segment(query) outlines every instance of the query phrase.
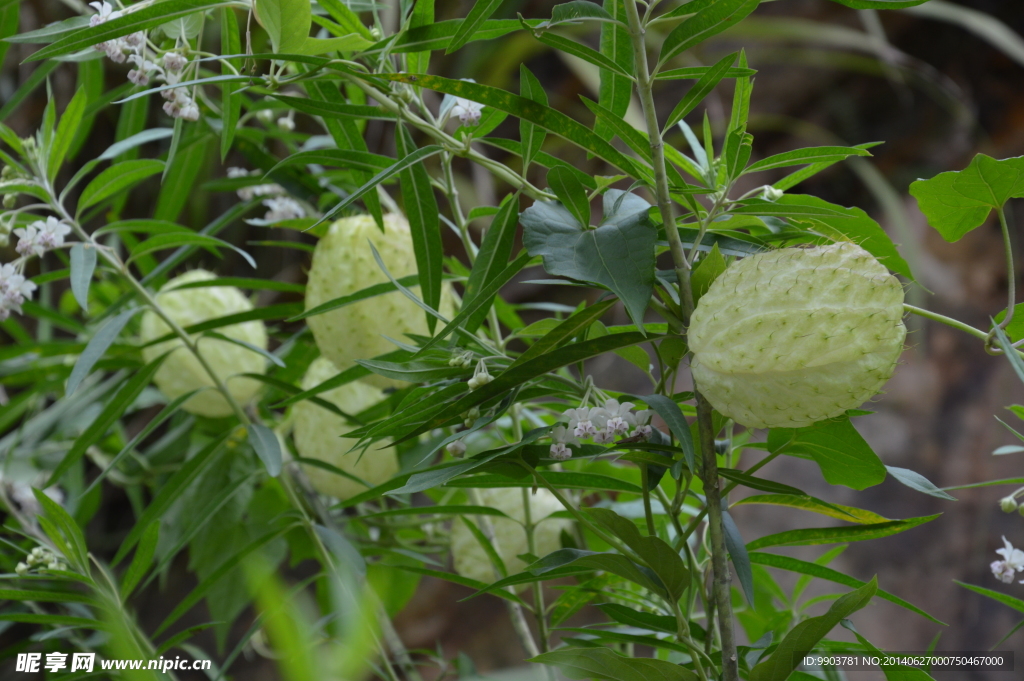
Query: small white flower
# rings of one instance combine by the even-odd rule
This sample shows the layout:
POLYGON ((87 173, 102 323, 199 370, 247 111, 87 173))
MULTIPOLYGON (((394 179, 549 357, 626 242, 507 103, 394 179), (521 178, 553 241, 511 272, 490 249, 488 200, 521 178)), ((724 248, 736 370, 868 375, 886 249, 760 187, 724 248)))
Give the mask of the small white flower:
POLYGON ((36 222, 23 228, 15 229, 14 234, 20 238, 15 250, 22 256, 41 256, 45 253, 46 249, 40 242, 36 222))
POLYGON ((305 216, 305 212, 301 205, 293 199, 286 197, 277 197, 264 200, 262 203, 270 209, 264 217, 265 222, 273 222, 301 218, 305 216))
POLYGON ((1010 542, 1003 535, 1004 548, 996 550, 996 553, 1003 556, 1003 560, 993 562, 990 566, 994 575, 1004 583, 1012 583, 1014 576, 1016 572, 1024 571, 1024 551, 1014 548, 1010 542))
POLYGON ((629 402, 620 403, 615 399, 610 399, 605 402, 603 407, 598 410, 601 415, 600 419, 596 414, 592 414, 592 418, 599 420, 603 420, 607 423, 609 428, 612 428, 610 422, 615 419, 620 419, 630 426, 636 423, 635 418, 631 410, 635 405, 629 402))
POLYGON ((122 38, 124 41, 136 54, 140 53, 146 42, 146 35, 144 31, 138 31, 122 38))
POLYGON ((184 69, 188 62, 187 58, 180 54, 175 52, 168 52, 163 55, 162 61, 164 69, 173 73, 178 73, 184 69))
POLYGON ((458 457, 460 457, 464 455, 467 449, 465 443, 461 440, 456 440, 450 443, 446 446, 446 451, 452 455, 458 457))
POLYGON ((574 435, 579 438, 590 438, 596 436, 597 432, 597 429, 589 419, 584 421, 579 421, 573 431, 574 435))
POLYGON ((118 18, 122 15, 120 11, 114 10, 112 5, 104 0, 101 2, 90 2, 89 6, 95 8, 97 13, 90 17, 90 26, 94 27, 109 20, 118 18))
POLYGON ((629 425, 620 415, 607 420, 606 424, 607 430, 617 435, 622 435, 628 432, 629 428, 629 425))
POLYGON ((285 116, 277 119, 276 123, 278 128, 282 130, 287 132, 291 132, 295 130, 295 123, 293 119, 289 117, 285 116))
POLYGON ((130 49, 128 45, 123 38, 117 38, 95 46, 99 49, 102 44, 102 49, 111 60, 119 64, 124 63, 127 59, 126 50, 130 49))
POLYGON ((771 186, 765 186, 762 193, 762 198, 768 201, 776 202, 784 196, 784 191, 775 188, 771 186))
POLYGON ((552 429, 550 436, 553 442, 560 444, 573 445, 579 446, 580 444, 576 437, 575 438, 565 426, 559 425, 552 429))
POLYGON ((593 437, 593 441, 598 444, 609 444, 615 441, 615 433, 610 430, 604 429, 600 429, 593 437))
POLYGON ((127 77, 129 81, 136 85, 145 86, 149 83, 149 75, 144 71, 133 69, 128 72, 127 77))
POLYGON ((26 280, 24 276, 17 272, 13 264, 0 265, 0 321, 6 320, 12 310, 22 314, 21 306, 26 300, 31 298, 31 294, 37 288, 34 283, 26 280))
POLYGON ((483 105, 463 98, 456 98, 455 103, 451 110, 450 115, 458 117, 463 125, 477 125, 481 117, 483 105))
POLYGON ((560 461, 564 461, 570 459, 572 456, 572 452, 565 444, 559 443, 555 443, 550 446, 549 453, 550 458, 560 461))
POLYGON ((645 424, 636 427, 631 435, 634 437, 638 437, 645 441, 649 441, 653 433, 653 429, 651 425, 645 424))
POLYGON ((200 111, 195 101, 191 101, 181 108, 180 117, 188 121, 193 122, 197 121, 200 116, 200 111))
POLYGON ((53 216, 49 216, 45 222, 39 221, 33 224, 39 232, 38 241, 48 250, 60 247, 64 244, 64 237, 71 232, 71 228, 53 216))

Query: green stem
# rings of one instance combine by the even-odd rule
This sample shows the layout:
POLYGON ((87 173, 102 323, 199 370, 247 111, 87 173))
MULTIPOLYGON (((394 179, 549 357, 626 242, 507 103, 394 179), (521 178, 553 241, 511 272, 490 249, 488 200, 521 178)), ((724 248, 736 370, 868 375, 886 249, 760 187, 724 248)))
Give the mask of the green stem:
MULTIPOLYGON (((653 93, 653 80, 649 71, 644 27, 641 22, 635 0, 628 0, 625 5, 636 68, 637 88, 644 114, 651 150, 655 181, 655 191, 679 284, 684 321, 687 325, 694 306, 690 277, 691 266, 687 259, 676 225, 670 193, 661 131, 658 122, 653 93)), ((699 435, 703 461, 706 502, 712 547, 712 563, 714 575, 714 596, 718 606, 724 681, 738 681, 738 659, 735 644, 731 600, 731 581, 722 526, 722 514, 711 407, 704 399, 695 385, 699 435)), ((693 251, 697 249, 699 242, 694 242, 693 251)))
POLYGON ((654 520, 650 496, 649 479, 649 466, 645 463, 640 465, 641 477, 641 485, 643 496, 643 501, 646 523, 649 536, 656 536, 656 528, 654 520))
POLYGON ((904 303, 903 307, 905 311, 928 319, 942 323, 962 331, 982 340, 989 338, 987 333, 957 320, 928 310, 904 303))
POLYGON ((1004 329, 1008 327, 1014 315, 1015 299, 1015 288, 1016 282, 1014 261, 1012 247, 1012 242, 1010 236, 1009 229, 1005 214, 1004 207, 1000 206, 997 210, 999 218, 1004 244, 1004 249, 1007 261, 1008 299, 1007 312, 999 327, 1004 329))

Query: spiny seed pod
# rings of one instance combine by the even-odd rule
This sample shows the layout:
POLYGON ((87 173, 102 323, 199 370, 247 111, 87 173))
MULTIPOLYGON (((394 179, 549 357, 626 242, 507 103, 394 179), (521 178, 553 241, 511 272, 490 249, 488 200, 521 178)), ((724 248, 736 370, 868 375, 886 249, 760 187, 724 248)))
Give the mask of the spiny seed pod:
MULTIPOLYGON (((356 444, 356 440, 340 437, 355 427, 346 420, 307 399, 296 404, 293 410, 294 428, 293 432, 296 448, 303 458, 320 460, 348 473, 374 486, 385 482, 398 472, 399 468, 396 451, 392 446, 380 450, 381 443, 373 444, 365 451, 349 450, 356 444)), ((354 415, 379 402, 384 396, 380 389, 359 381, 355 381, 317 395, 322 399, 334 404, 344 413, 354 415)), ((343 500, 365 491, 367 487, 353 480, 316 466, 302 465, 312 485, 318 492, 343 500)), ((302 390, 308 390, 337 375, 339 371, 331 361, 321 356, 311 364, 302 381, 302 390)))
POLYGON ((874 396, 892 375, 907 332, 902 320, 904 292, 898 280, 868 252, 849 242, 811 248, 788 248, 755 255, 731 265, 715 280, 692 314, 688 335, 695 384, 719 412, 748 427, 801 427, 843 414, 874 396))
MULTIPOLYGON (((384 233, 380 230, 371 215, 345 218, 333 223, 314 251, 306 292, 306 310, 333 299, 354 293, 375 284, 386 283, 388 279, 378 265, 368 244, 372 241, 391 275, 397 279, 416 273, 417 269, 408 222, 402 216, 391 214, 384 217, 384 233)), ((350 366, 358 359, 368 359, 398 349, 390 339, 407 342, 406 334, 427 335, 425 312, 400 292, 395 291, 308 318, 307 322, 322 353, 338 367, 350 366)), ((451 285, 444 283, 439 313, 452 318, 453 298, 451 285)), ((402 385, 399 381, 373 375, 362 380, 382 388, 402 385)), ((418 295, 419 287, 410 287, 418 295)))
MULTIPOLYGON (((521 572, 526 564, 516 556, 530 552, 525 530, 522 524, 525 520, 521 488, 479 489, 482 505, 502 511, 512 519, 488 516, 494 530, 495 547, 509 575, 521 572)), ((489 557, 465 522, 457 518, 452 525, 451 546, 455 571, 460 575, 486 583, 494 582, 497 578, 489 557)), ((536 524, 534 535, 536 555, 541 557, 561 548, 561 532, 571 527, 571 521, 566 519, 547 519, 551 514, 564 509, 553 493, 545 489, 539 489, 530 495, 531 521, 536 524)), ((471 516, 471 520, 479 527, 482 518, 471 516)), ((526 588, 525 584, 516 588, 526 588)))
MULTIPOLYGON (((215 384, 197 357, 176 338, 143 349, 143 358, 148 362, 176 347, 164 360, 154 377, 157 387, 169 398, 173 399, 192 390, 209 387, 188 399, 181 408, 192 413, 215 418, 229 416, 233 410, 220 392, 213 388, 215 384)), ((238 288, 226 286, 217 286, 171 290, 184 284, 214 279, 215 275, 205 270, 193 270, 170 280, 156 296, 157 302, 169 317, 181 327, 187 327, 208 320, 252 310, 253 306, 238 288)), ((238 376, 245 373, 264 373, 266 361, 261 354, 234 343, 213 338, 193 336, 193 340, 198 339, 199 352, 238 403, 243 405, 249 402, 261 387, 259 380, 238 376)), ((268 339, 263 321, 254 320, 217 329, 221 334, 263 349, 267 348, 268 339)), ((145 343, 167 335, 172 329, 154 312, 148 309, 142 318, 140 338, 145 343)))

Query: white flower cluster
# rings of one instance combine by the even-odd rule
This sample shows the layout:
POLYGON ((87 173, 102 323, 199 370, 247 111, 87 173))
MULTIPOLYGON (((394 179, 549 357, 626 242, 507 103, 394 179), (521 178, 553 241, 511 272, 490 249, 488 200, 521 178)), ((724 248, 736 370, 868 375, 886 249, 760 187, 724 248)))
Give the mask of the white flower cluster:
MULTIPOLYGON (((262 203, 269 209, 262 220, 269 222, 278 222, 291 219, 298 219, 306 216, 306 211, 299 202, 287 196, 284 188, 274 182, 244 187, 236 191, 240 199, 248 201, 256 197, 266 197, 262 203)), ((260 175, 261 171, 257 170, 251 171, 236 167, 228 167, 227 173, 228 178, 233 179, 260 175)))
POLYGON ((36 285, 25 278, 22 272, 26 259, 35 256, 42 256, 46 251, 63 246, 64 238, 72 230, 66 224, 51 216, 45 220, 38 220, 22 228, 15 229, 14 234, 20 238, 15 249, 22 256, 16 262, 0 265, 0 322, 5 321, 12 311, 22 314, 22 306, 26 300, 30 300, 36 285))
MULTIPOLYGON (((172 88, 160 92, 166 101, 162 109, 173 118, 181 118, 193 122, 199 119, 200 112, 197 102, 185 89, 175 87, 181 80, 183 72, 188 63, 188 59, 177 52, 172 51, 164 53, 158 60, 149 59, 153 54, 147 50, 147 35, 143 30, 126 36, 99 43, 93 47, 103 52, 116 63, 129 62, 135 67, 129 71, 127 78, 133 83, 140 86, 148 85, 152 77, 156 77, 172 88)), ((90 25, 95 26, 122 16, 122 12, 115 10, 109 2, 103 0, 89 3, 97 12, 90 17, 90 25)))
POLYGON ((41 256, 47 251, 62 246, 64 242, 64 237, 71 232, 71 228, 51 215, 44 221, 36 221, 23 228, 13 230, 15 235, 20 238, 15 250, 21 255, 26 257, 35 256, 41 256))
POLYGON ((51 550, 45 547, 35 547, 27 557, 25 562, 19 562, 16 567, 15 570, 18 575, 24 575, 29 573, 35 566, 44 567, 49 570, 59 570, 63 571, 67 569, 58 555, 51 550))
POLYGON ((632 411, 635 404, 628 402, 619 403, 617 399, 608 399, 603 406, 590 408, 584 406, 564 411, 563 416, 568 422, 568 426, 557 426, 551 433, 552 444, 550 448, 550 457, 559 460, 566 460, 572 456, 570 445, 579 446, 581 439, 589 439, 598 444, 608 444, 614 442, 616 438, 626 436, 632 426, 634 428, 631 436, 644 440, 648 440, 654 431, 649 423, 652 413, 648 410, 632 411))
MULTIPOLYGON (((1016 573, 1024 570, 1024 551, 1014 548, 1010 542, 1003 535, 1004 548, 996 550, 996 553, 1003 556, 1003 560, 993 561, 990 566, 994 576, 1004 583, 1009 584, 1013 582, 1016 573)), ((1023 579, 1020 583, 1024 583, 1023 579)))

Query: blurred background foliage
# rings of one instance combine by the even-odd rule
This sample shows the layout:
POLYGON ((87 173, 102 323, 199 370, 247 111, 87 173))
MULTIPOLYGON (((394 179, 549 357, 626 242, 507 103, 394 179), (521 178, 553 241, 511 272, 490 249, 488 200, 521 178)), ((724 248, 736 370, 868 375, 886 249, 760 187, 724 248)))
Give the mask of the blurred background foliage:
MULTIPOLYGON (((741 46, 758 72, 751 111, 755 158, 806 145, 884 142, 869 159, 852 159, 814 177, 801 191, 868 211, 888 229, 919 277, 907 300, 980 327, 1003 306, 1006 283, 997 224, 978 230, 954 245, 929 230, 906 190, 912 180, 963 167, 977 151, 1001 158, 1024 154, 1024 17, 1020 0, 935 0, 917 8, 890 12, 858 11, 816 0, 766 1, 750 19, 703 45, 693 64, 709 64, 741 46)), ((1004 360, 986 355, 978 342, 947 327, 915 320, 902 364, 861 431, 887 464, 915 469, 942 487, 1019 475, 1019 460, 990 454, 1013 437, 994 420, 1006 404, 1024 401, 1021 387, 1004 360)), ((912 493, 891 480, 860 495, 858 503, 890 518, 944 513, 939 520, 899 537, 852 545, 838 560, 838 569, 866 580, 876 572, 886 587, 952 625, 943 631, 941 649, 986 650, 1016 622, 1008 608, 954 586, 953 579, 993 586, 988 564, 1003 535, 1018 544, 1024 540, 1024 518, 999 512, 1000 486, 961 491, 955 504, 912 493)), ((500 602, 488 596, 459 603, 470 591, 451 583, 425 577, 397 617, 396 626, 409 648, 436 649, 453 661, 449 672, 486 671, 519 664, 524 657, 500 602)), ((451 57, 435 56, 430 72, 516 91, 520 63, 524 63, 543 81, 552 106, 589 123, 591 116, 579 96, 596 98, 597 74, 591 66, 553 54, 522 31, 498 40, 475 42, 451 57)), ((228 166, 248 164, 236 151, 221 165, 213 142, 196 149, 194 188, 181 209, 180 222, 200 228, 238 200, 219 183, 228 166)), ((220 236, 233 243, 249 244, 261 277, 302 284, 309 264, 308 251, 259 244, 269 238, 305 242, 298 233, 247 226, 240 221, 220 236)), ((46 88, 38 87, 25 99, 11 99, 39 65, 21 62, 33 46, 15 45, 8 50, 0 74, 0 115, 22 136, 36 129, 46 102, 46 88)), ((858 627, 890 650, 924 650, 939 628, 878 601, 862 613, 858 627)), ((195 582, 181 556, 161 584, 150 584, 137 600, 139 621, 146 630, 155 627, 195 582)), ((131 503, 122 490, 108 487, 87 536, 94 551, 112 550, 130 525, 131 503)), ((18 12, 21 33, 67 17, 78 0, 27 0, 7 5, 7 12, 18 12)), ((643 376, 617 357, 592 367, 596 383, 617 390, 634 390, 643 376)), ((113 143, 119 107, 102 110, 75 163, 94 157, 113 143)), ((497 193, 488 176, 465 165, 459 180, 467 205, 495 205, 497 193)), ((579 289, 525 284, 508 288, 514 302, 574 302, 579 289)), ((811 465, 785 456, 771 466, 812 495, 825 486, 811 465)), ((736 518, 753 535, 789 528, 786 512, 760 515, 737 507, 736 518)), ((234 678, 277 679, 275 664, 259 655, 259 643, 247 649, 234 678)), ((554 1, 508 0, 494 17, 548 17, 554 1)), ((64 65, 51 74, 52 91, 62 107, 76 89, 76 69, 64 65)), ((580 150, 552 137, 546 150, 585 170, 591 163, 580 150)), ((255 276, 240 258, 227 252, 223 261, 206 263, 224 275, 255 276)), ((662 84, 656 92, 665 115, 686 88, 680 81, 662 84)), ((123 216, 149 214, 156 195, 139 188, 123 216)), ((728 94, 724 89, 707 100, 712 123, 724 127, 728 94)), ((390 154, 390 139, 370 121, 366 134, 370 150, 390 154)), ((466 16, 471 0, 438 2, 438 19, 466 16)), ((127 68, 98 60, 109 88, 123 82, 127 68)), ((0 649, 24 638, 29 627, 19 624, 0 631, 0 649)), ((259 305, 300 299, 297 293, 262 291, 259 305)), ((228 650, 253 624, 247 612, 228 635, 228 650)), ((1024 651, 1024 634, 1016 633, 1002 647, 1024 651)), ((1015 240, 1021 243, 1023 206, 1017 205, 1015 240)), ((8 679, 14 667, 0 659, 0 676, 8 679)), ((445 250, 462 253, 454 237, 445 250)), ((0 414, 9 396, 0 389, 0 414)), ((504 121, 512 138, 516 120, 504 121)), ((956 678, 986 678, 956 671, 956 678)), ((0 260, 11 260, 13 253, 0 251, 0 260)), ((194 612, 194 623, 209 620, 194 612)))

